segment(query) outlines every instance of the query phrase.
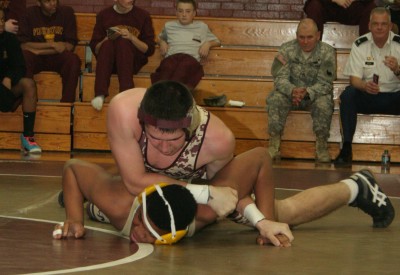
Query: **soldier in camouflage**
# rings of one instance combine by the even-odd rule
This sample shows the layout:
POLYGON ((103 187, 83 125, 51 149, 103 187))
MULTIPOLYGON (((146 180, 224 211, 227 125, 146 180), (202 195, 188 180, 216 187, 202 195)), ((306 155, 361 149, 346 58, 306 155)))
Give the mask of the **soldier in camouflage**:
POLYGON ((269 152, 272 158, 276 160, 280 159, 280 148, 281 138, 288 114, 292 110, 310 110, 313 121, 313 130, 316 136, 316 161, 321 162, 330 162, 331 160, 328 149, 327 142, 329 134, 334 105, 333 100, 333 81, 336 77, 336 60, 335 49, 329 45, 320 41, 320 34, 315 23, 312 19, 307 18, 300 21, 297 30, 296 36, 297 38, 282 45, 272 65, 272 75, 274 78, 274 89, 267 99, 269 145, 269 152))

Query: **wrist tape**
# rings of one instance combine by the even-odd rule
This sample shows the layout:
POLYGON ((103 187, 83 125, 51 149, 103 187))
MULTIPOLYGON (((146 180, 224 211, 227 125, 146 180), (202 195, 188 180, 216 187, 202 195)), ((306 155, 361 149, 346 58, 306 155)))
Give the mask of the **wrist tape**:
POLYGON ((186 186, 186 189, 188 189, 194 197, 195 201, 200 204, 207 204, 210 195, 209 192, 209 186, 207 185, 202 185, 192 184, 188 183, 186 186))
POLYGON ((262 214, 254 203, 250 203, 252 204, 247 205, 244 210, 243 213, 244 217, 248 219, 253 226, 254 226, 260 221, 266 218, 265 217, 263 214, 262 214))

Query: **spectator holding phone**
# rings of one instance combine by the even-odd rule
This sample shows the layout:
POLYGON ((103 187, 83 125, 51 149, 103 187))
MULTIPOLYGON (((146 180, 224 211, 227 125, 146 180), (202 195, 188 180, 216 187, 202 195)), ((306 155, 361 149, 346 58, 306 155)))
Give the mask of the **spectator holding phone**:
POLYGON ((91 102, 92 106, 97 110, 101 110, 104 102, 104 98, 108 96, 108 90, 110 83, 110 78, 113 73, 118 74, 119 86, 119 92, 134 88, 133 75, 137 73, 148 61, 148 57, 152 55, 155 49, 154 32, 150 15, 147 11, 134 6, 134 1, 128 0, 114 0, 115 4, 103 10, 97 15, 96 22, 90 44, 91 49, 97 59, 95 85, 95 97, 91 102))
POLYGON ((400 36, 391 32, 392 27, 390 11, 381 6, 372 10, 369 25, 370 32, 358 38, 353 44, 347 64, 345 67, 344 74, 350 77, 350 84, 340 96, 340 115, 342 130, 342 148, 334 163, 336 167, 347 167, 352 165, 352 142, 356 127, 358 113, 367 114, 383 114, 400 115, 400 69, 399 65, 400 55, 400 36))

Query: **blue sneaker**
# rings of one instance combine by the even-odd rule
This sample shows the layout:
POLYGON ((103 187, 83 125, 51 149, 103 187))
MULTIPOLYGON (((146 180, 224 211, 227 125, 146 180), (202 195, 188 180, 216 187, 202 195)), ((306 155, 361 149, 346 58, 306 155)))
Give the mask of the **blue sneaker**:
POLYGON ((42 152, 42 151, 41 147, 37 144, 33 136, 31 137, 25 137, 22 133, 20 137, 21 143, 21 147, 24 152, 29 153, 34 153, 38 154, 42 152))

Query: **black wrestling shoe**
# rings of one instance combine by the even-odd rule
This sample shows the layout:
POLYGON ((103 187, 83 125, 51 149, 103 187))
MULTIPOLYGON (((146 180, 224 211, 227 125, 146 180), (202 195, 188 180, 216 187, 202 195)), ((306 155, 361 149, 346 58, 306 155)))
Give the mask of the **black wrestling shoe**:
POLYGON ((86 205, 86 211, 88 215, 91 220, 100 222, 105 223, 110 223, 110 221, 106 215, 94 204, 90 202, 86 205))
POLYGON ((62 192, 61 190, 58 196, 58 202, 60 206, 64 208, 65 206, 63 194, 63 190, 62 192))
POLYGON ((254 227, 247 218, 242 215, 236 210, 235 211, 227 216, 227 218, 228 218, 234 222, 240 224, 245 225, 250 227, 254 227))
POLYGON ((389 226, 392 222, 395 215, 395 211, 388 197, 383 192, 378 185, 374 177, 373 173, 369 170, 362 170, 349 177, 356 182, 359 188, 358 194, 355 200, 349 206, 361 208, 360 209, 364 212, 370 215, 373 219, 373 227, 378 228, 385 228, 389 226))
POLYGON ((351 167, 352 165, 352 152, 346 152, 342 149, 339 154, 334 161, 334 166, 337 167, 343 167, 343 168, 347 167, 351 167))

